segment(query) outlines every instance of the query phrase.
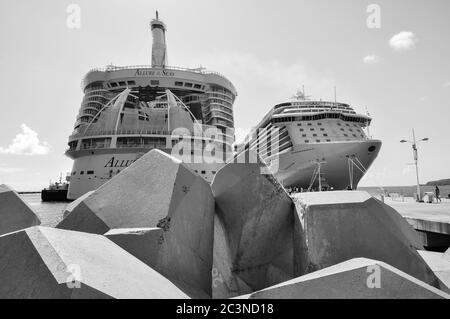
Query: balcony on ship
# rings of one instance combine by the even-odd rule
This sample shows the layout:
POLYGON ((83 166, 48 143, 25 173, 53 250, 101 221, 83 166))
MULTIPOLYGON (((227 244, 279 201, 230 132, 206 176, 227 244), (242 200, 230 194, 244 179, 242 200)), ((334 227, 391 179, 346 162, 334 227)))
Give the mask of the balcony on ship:
POLYGON ((118 137, 117 140, 117 145, 116 143, 117 148, 146 148, 150 149, 155 148, 165 148, 166 146, 166 138, 164 137, 118 137))
POLYGON ((101 149, 110 147, 111 143, 111 138, 92 138, 88 139, 82 139, 80 148, 81 150, 92 149, 101 149))

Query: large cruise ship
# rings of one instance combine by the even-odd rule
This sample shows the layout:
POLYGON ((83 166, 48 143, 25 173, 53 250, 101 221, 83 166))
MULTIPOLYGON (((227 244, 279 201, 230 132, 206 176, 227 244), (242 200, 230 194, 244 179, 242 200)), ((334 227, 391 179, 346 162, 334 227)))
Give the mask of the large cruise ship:
POLYGON ((249 149, 254 151, 268 164, 278 180, 287 188, 297 188, 301 190, 329 190, 356 189, 358 184, 377 156, 382 144, 380 140, 371 139, 365 131, 371 123, 371 119, 368 115, 358 114, 348 104, 315 100, 309 100, 302 92, 298 92, 291 101, 275 105, 237 148, 237 152, 249 149))
POLYGON ((232 151, 234 136, 233 104, 237 93, 232 83, 220 73, 206 71, 202 68, 190 69, 168 66, 165 36, 166 26, 158 17, 156 12, 156 17, 150 24, 153 38, 151 66, 127 66, 121 67, 110 65, 103 69, 94 69, 87 73, 82 82, 82 88, 84 95, 72 134, 69 139, 66 155, 74 160, 68 192, 68 199, 76 199, 89 191, 97 188, 151 149, 156 148, 180 157, 190 168, 210 182, 216 171, 223 165, 224 161, 232 151))

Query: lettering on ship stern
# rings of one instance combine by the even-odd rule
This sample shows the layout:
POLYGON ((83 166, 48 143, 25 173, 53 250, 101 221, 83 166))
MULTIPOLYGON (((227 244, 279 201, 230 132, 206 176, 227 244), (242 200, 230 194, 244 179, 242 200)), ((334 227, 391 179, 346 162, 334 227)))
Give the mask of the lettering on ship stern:
POLYGON ((122 160, 118 159, 116 160, 114 156, 105 164, 104 168, 105 167, 116 168, 122 168, 130 166, 130 165, 136 161, 137 160, 122 160))

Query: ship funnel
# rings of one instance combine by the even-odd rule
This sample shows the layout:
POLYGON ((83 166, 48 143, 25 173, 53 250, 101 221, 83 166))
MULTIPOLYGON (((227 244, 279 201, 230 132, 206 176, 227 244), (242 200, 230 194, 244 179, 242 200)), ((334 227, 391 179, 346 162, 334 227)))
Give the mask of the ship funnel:
POLYGON ((150 24, 153 38, 152 53, 152 67, 160 68, 164 68, 167 63, 167 53, 165 37, 166 26, 163 22, 159 20, 158 11, 156 11, 156 18, 152 20, 150 24))

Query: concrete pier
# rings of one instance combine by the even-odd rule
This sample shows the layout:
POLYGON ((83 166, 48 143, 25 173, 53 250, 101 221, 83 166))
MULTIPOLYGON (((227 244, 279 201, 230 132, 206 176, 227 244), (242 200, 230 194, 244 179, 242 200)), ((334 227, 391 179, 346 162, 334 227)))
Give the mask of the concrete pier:
POLYGON ((415 202, 413 198, 406 197, 393 199, 393 198, 386 197, 384 202, 399 212, 418 233, 424 246, 429 249, 445 250, 446 248, 450 247, 450 200, 444 199, 439 203, 421 203, 415 202))

